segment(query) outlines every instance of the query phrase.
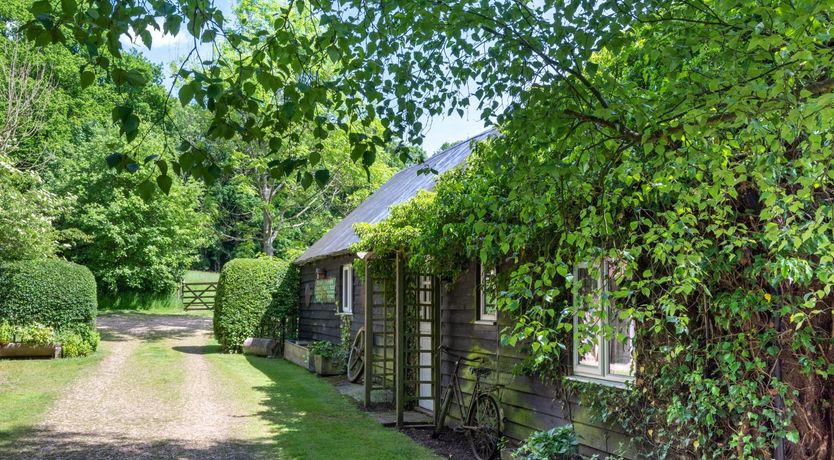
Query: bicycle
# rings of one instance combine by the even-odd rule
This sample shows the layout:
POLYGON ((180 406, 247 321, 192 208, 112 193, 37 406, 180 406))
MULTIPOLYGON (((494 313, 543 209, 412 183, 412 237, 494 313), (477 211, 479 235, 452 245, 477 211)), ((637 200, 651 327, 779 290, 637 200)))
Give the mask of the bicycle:
POLYGON ((469 441, 472 452, 478 460, 489 460, 496 454, 501 434, 502 415, 498 401, 493 394, 494 389, 501 387, 497 385, 489 387, 482 385, 481 380, 492 372, 490 368, 482 367, 483 359, 472 359, 452 353, 443 346, 438 349, 456 358, 455 367, 449 385, 445 388, 438 420, 433 436, 438 436, 444 427, 452 399, 456 397, 461 421, 467 421, 454 431, 464 431, 469 441), (475 376, 475 384, 472 392, 472 396, 464 412, 464 398, 458 375, 461 367, 464 362, 476 364, 480 366, 472 367, 471 371, 475 376))

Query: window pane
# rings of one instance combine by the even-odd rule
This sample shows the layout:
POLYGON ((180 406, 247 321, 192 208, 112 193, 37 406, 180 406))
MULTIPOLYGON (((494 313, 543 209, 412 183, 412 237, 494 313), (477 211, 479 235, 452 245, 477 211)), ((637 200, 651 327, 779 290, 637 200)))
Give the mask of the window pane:
MULTIPOLYGON (((579 364, 587 366, 599 367, 601 358, 600 353, 600 343, 599 338, 595 333, 593 336, 589 337, 585 340, 580 341, 579 364), (593 345, 591 349, 584 353, 580 352, 593 341, 593 345)), ((588 312, 580 321, 584 324, 591 326, 597 323, 598 319, 594 318, 592 313, 588 312)))
MULTIPOLYGON (((588 308, 578 319, 578 331, 575 332, 580 334, 578 358, 579 364, 585 366, 600 367, 601 351, 599 336, 595 333, 599 329, 597 326, 599 321, 593 308, 588 308), (587 351, 581 352, 591 345, 593 346, 587 351)), ((579 266, 576 271, 575 281, 579 283, 579 287, 577 295, 577 306, 582 305, 587 305, 589 307, 598 300, 594 297, 598 282, 591 275, 586 266, 579 266)))
POLYGON ((610 321, 613 331, 614 336, 609 341, 609 372, 613 374, 626 375, 631 375, 633 354, 634 321, 628 319, 620 320, 619 317, 612 317, 610 321))
POLYGON ((481 278, 480 282, 481 286, 480 311, 480 317, 483 319, 494 319, 497 314, 497 305, 495 291, 493 283, 496 272, 495 269, 489 269, 481 265, 481 278))

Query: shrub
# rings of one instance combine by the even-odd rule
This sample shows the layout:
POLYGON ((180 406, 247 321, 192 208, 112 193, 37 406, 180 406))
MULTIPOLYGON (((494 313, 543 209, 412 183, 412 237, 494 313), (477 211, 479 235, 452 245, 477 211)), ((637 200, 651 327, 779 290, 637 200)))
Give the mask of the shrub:
POLYGON ((45 259, 40 260, 9 262, 0 265, 0 321, 6 321, 13 325, 27 325, 39 323, 61 332, 94 327, 97 307, 95 279, 89 269, 76 264, 60 260, 45 259))
POLYGON ((308 349, 313 355, 317 355, 327 359, 333 358, 337 354, 337 349, 336 345, 328 341, 316 341, 309 345, 308 349))
POLYGON ((533 432, 513 453, 513 457, 528 460, 548 460, 571 459, 575 457, 578 445, 576 435, 572 425, 565 425, 556 427, 544 432, 533 432))
POLYGON ((227 263, 222 269, 215 301, 214 318, 214 332, 224 352, 240 352, 243 341, 248 337, 252 337, 267 316, 272 304, 279 308, 291 299, 296 302, 298 292, 297 269, 288 262, 272 258, 261 259, 235 259, 227 263), (278 301, 274 301, 276 293, 285 293, 277 295, 278 301))
POLYGON ((10 323, 3 321, 5 322, 0 323, 0 346, 6 345, 9 343, 13 342, 14 338, 14 328, 10 323))
POLYGON ((93 353, 97 348, 100 338, 98 333, 91 328, 84 328, 77 332, 69 332, 62 335, 59 340, 62 344, 62 353, 64 358, 81 357, 86 356, 93 353))
POLYGON ((27 345, 35 346, 48 345, 55 342, 54 337, 54 330, 50 327, 37 323, 36 323, 20 327, 19 341, 27 345))

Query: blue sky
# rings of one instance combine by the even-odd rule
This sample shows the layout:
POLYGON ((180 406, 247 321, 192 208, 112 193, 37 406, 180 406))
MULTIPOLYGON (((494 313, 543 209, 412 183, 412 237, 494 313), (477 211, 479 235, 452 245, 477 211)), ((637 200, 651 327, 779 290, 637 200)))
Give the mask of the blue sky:
MULTIPOLYGON (((435 153, 444 142, 451 142, 463 140, 473 136, 485 130, 483 123, 479 118, 477 110, 468 110, 462 118, 456 114, 448 117, 436 117, 429 120, 424 120, 425 132, 423 147, 430 155, 435 153)), ((151 30, 153 41, 153 49, 149 50, 140 44, 134 45, 135 49, 145 55, 149 60, 162 66, 163 70, 167 76, 171 73, 169 64, 186 56, 193 46, 192 39, 188 34, 181 32, 177 37, 163 36, 161 31, 151 30)), ((232 0, 218 0, 214 3, 222 8, 227 17, 231 17, 230 5, 232 0)), ((201 53, 210 53, 210 47, 206 45, 201 45, 201 53)))

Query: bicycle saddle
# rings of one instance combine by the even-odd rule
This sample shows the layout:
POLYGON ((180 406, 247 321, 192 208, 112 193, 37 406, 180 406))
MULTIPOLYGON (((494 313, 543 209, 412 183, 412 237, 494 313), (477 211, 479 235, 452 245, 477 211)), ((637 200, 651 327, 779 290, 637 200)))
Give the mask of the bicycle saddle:
POLYGON ((477 375, 481 377, 484 377, 488 375, 492 372, 492 369, 485 367, 473 367, 471 370, 472 373, 477 375))

